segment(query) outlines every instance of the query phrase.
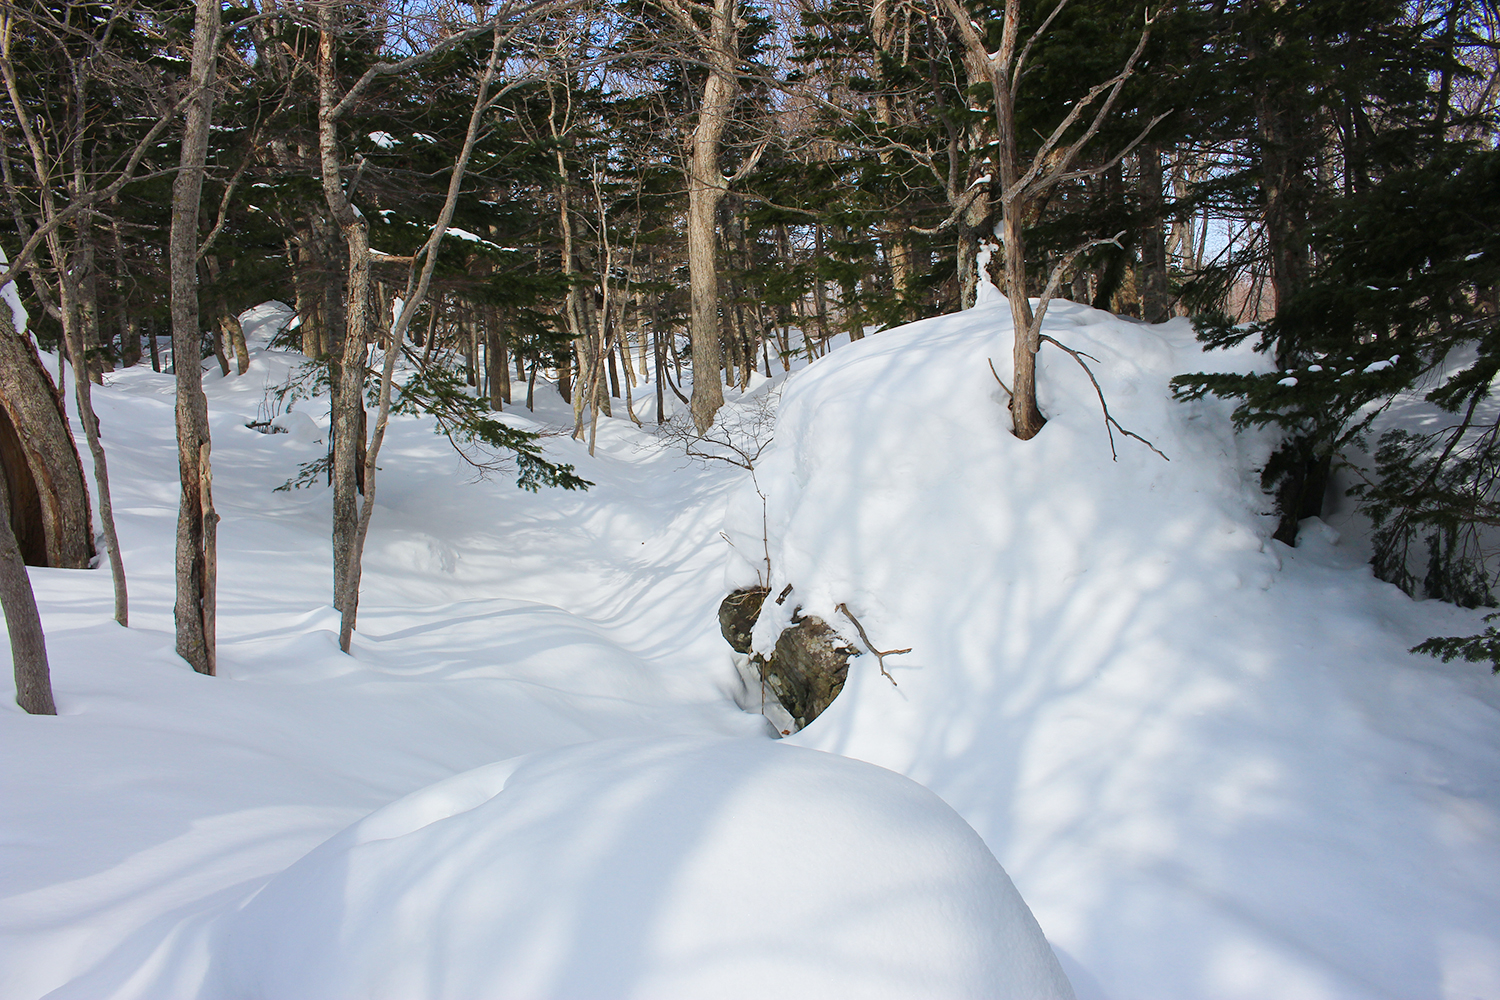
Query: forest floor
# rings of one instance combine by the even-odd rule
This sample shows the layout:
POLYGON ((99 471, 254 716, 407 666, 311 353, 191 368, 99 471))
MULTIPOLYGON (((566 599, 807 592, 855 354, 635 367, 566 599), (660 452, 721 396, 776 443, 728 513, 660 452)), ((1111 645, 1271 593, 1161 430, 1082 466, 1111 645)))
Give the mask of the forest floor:
MULTIPOLYGON (((266 343, 285 315, 270 304, 245 317, 254 359, 245 376, 207 374, 219 532, 219 677, 197 676, 172 651, 172 555, 178 492, 170 378, 143 366, 111 373, 97 392, 131 597, 131 628, 112 622, 109 573, 33 569, 60 715, 36 719, 0 702, 0 999, 354 995, 297 975, 325 960, 296 949, 357 950, 347 936, 410 904, 450 913, 452 899, 403 867, 383 870, 401 886, 357 895, 350 875, 337 929, 279 945, 264 924, 315 905, 320 843, 361 850, 404 809, 452 815, 504 790, 519 757, 628 778, 641 747, 802 746, 876 764, 915 780, 962 815, 1010 874, 1083 1000, 1242 998, 1500 998, 1500 683, 1485 666, 1440 663, 1405 651, 1426 636, 1479 631, 1479 613, 1409 598, 1370 576, 1355 522, 1309 525, 1296 550, 1273 542, 1254 471, 1270 442, 1230 431, 1227 405, 1172 403, 1165 382, 1179 372, 1260 364, 1249 354, 1201 355, 1184 320, 1153 328, 1056 302, 1048 331, 1090 356, 1113 415, 1169 457, 1115 434, 1116 462, 1092 385, 1071 358, 1047 348, 1039 377, 1047 426, 1035 442, 1016 442, 988 358, 1008 380, 1009 311, 992 295, 975 309, 871 336, 735 399, 725 418, 751 437, 779 398, 775 440, 751 475, 727 462, 696 461, 654 430, 654 390, 637 388, 640 429, 622 415, 600 420, 595 455, 570 437, 572 410, 542 383, 535 414, 513 406, 505 419, 548 434, 546 452, 595 484, 588 492, 521 492, 504 473, 480 479, 423 417, 396 417, 384 451, 352 655, 337 650, 326 486, 275 490, 325 453, 326 397, 269 414, 266 400, 303 359, 266 343), (759 582, 791 595, 757 626, 763 650, 794 611, 823 616, 854 639, 843 604, 882 648, 911 647, 905 656, 856 658, 847 688, 820 719, 777 745, 717 628, 716 605, 732 587, 759 582), (230 932, 260 906, 261 932, 230 932), (281 434, 246 427, 273 415, 281 434)), ((698 980, 676 980, 653 929, 689 912, 660 904, 599 956, 581 946, 589 920, 553 920, 526 894, 505 897, 535 937, 525 981, 455 981, 452 942, 395 938, 376 964, 409 947, 430 972, 420 989, 391 978, 368 996, 669 997, 724 976, 715 996, 761 995, 760 971, 780 978, 783 996, 904 996, 992 995, 959 980, 922 989, 889 974, 855 984, 850 968, 881 969, 882 955, 940 949, 949 925, 911 904, 927 935, 895 945, 871 931, 842 953, 775 957, 764 942, 750 972, 696 955, 698 980), (611 963, 614 978, 579 979, 571 962, 611 963)), ((921 867, 897 823, 888 842, 785 843, 747 867, 790 916, 804 895, 842 892, 824 924, 859 923, 858 892, 889 884, 839 868, 800 883, 776 866, 846 851, 858 866, 921 867)), ((750 849, 705 821, 690 836, 670 819, 631 841, 605 875, 574 867, 535 894, 583 896, 642 860, 719 849, 731 901, 754 892, 726 875, 750 849)), ((826 802, 828 787, 796 777, 767 805, 826 802)), ((549 831, 600 822, 572 799, 549 831)), ((923 879, 977 872, 971 858, 923 879)), ((422 845, 462 857, 463 839, 422 845)), ((711 787, 714 762, 689 770, 711 787)))

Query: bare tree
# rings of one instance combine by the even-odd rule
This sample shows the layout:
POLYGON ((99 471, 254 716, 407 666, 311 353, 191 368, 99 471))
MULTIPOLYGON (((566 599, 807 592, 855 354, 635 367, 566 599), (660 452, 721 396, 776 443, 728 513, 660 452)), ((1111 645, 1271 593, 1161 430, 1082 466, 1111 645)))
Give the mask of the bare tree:
POLYGON ((445 199, 428 241, 413 259, 401 300, 401 305, 386 339, 377 415, 365 455, 364 474, 364 496, 345 571, 340 640, 341 649, 348 652, 356 622, 362 566, 362 555, 373 513, 377 482, 377 460, 382 447, 391 409, 395 365, 411 321, 425 300, 437 262, 439 248, 451 222, 469 163, 479 136, 485 112, 492 106, 496 96, 490 93, 509 33, 500 31, 498 17, 491 25, 492 41, 489 58, 477 84, 475 100, 462 147, 454 162, 445 199))
MULTIPOLYGON (((53 124, 50 135, 39 132, 23 98, 10 52, 17 20, 14 15, 0 16, 0 71, 36 176, 42 224, 39 228, 52 261, 60 318, 67 350, 73 364, 76 401, 92 458, 99 501, 99 513, 113 578, 115 619, 122 625, 128 624, 128 596, 125 574, 114 523, 106 456, 102 445, 99 420, 92 406, 89 349, 97 339, 97 296, 93 289, 94 274, 90 200, 85 196, 92 193, 83 152, 90 142, 85 111, 92 74, 92 58, 67 59, 65 76, 73 91, 73 111, 66 122, 53 124), (70 244, 64 240, 59 218, 65 214, 59 203, 64 188, 75 205, 82 205, 77 214, 79 235, 70 244)), ((32 22, 37 31, 50 31, 57 26, 32 22)), ((56 44, 60 52, 67 51, 60 40, 56 44)), ((34 245, 30 240, 24 254, 34 245)))
POLYGON ((169 239, 173 357, 176 385, 176 420, 181 490, 176 543, 176 650, 198 673, 216 674, 216 515, 211 498, 210 434, 206 399, 202 387, 197 261, 199 256, 198 219, 214 102, 213 82, 219 40, 220 0, 197 0, 189 81, 191 93, 184 125, 179 171, 174 181, 169 239))
POLYGON ((690 302, 689 326, 692 345, 693 385, 690 408, 695 426, 701 432, 706 431, 724 401, 719 372, 722 362, 719 338, 719 278, 717 262, 718 209, 730 186, 754 171, 766 146, 762 142, 732 176, 725 176, 721 167, 724 137, 739 90, 739 39, 742 19, 737 0, 713 0, 712 7, 687 0, 656 0, 657 6, 679 26, 692 49, 692 57, 708 69, 695 123, 684 139, 684 172, 688 186, 687 238, 690 302))
POLYGON ((1060 0, 1023 45, 1019 45, 1020 0, 1006 0, 1000 46, 989 52, 977 26, 959 0, 938 0, 963 43, 965 67, 972 84, 987 82, 992 89, 997 136, 995 155, 999 177, 998 194, 1002 215, 1005 284, 1015 330, 1013 387, 1009 387, 1014 434, 1025 441, 1035 436, 1046 421, 1036 404, 1035 358, 1041 344, 1040 329, 1049 301, 1055 294, 1063 276, 1082 252, 1107 240, 1090 240, 1055 263, 1034 313, 1026 292, 1026 228, 1033 205, 1058 184, 1098 175, 1113 168, 1141 142, 1165 115, 1154 117, 1134 140, 1112 155, 1086 167, 1076 166, 1080 153, 1090 144, 1113 111, 1126 81, 1131 77, 1151 35, 1152 17, 1147 17, 1133 52, 1117 75, 1088 89, 1026 162, 1022 159, 1016 128, 1015 101, 1031 51, 1069 2, 1060 0))
POLYGON ((523 29, 568 6, 570 0, 536 0, 501 7, 477 25, 453 32, 406 59, 375 62, 342 94, 337 81, 335 43, 343 27, 337 7, 326 3, 318 7, 319 160, 324 198, 349 250, 345 336, 334 394, 334 453, 333 457, 335 606, 341 611, 341 648, 348 653, 356 624, 364 544, 373 512, 378 457, 390 413, 394 370, 409 324, 426 297, 442 239, 447 232, 484 117, 499 97, 533 78, 507 50, 523 29), (493 37, 490 57, 476 85, 477 94, 463 147, 454 162, 444 203, 427 243, 411 260, 402 302, 386 341, 377 417, 361 463, 359 453, 365 444, 363 423, 369 337, 371 253, 367 220, 350 198, 365 165, 360 160, 347 190, 337 137, 337 124, 375 80, 413 70, 432 59, 487 32, 493 37), (497 93, 490 89, 502 66, 516 73, 497 93), (364 503, 357 498, 362 478, 364 503))

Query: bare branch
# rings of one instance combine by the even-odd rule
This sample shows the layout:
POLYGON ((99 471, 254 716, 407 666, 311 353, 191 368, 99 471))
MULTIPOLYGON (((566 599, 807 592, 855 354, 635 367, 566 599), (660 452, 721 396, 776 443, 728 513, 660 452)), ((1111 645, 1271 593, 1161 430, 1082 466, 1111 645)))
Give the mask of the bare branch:
POLYGON ((880 671, 894 686, 898 686, 896 680, 885 668, 884 661, 885 656, 906 654, 912 651, 910 647, 902 649, 878 650, 870 640, 863 626, 850 610, 845 603, 841 603, 835 608, 853 623, 870 653, 876 656, 880 671))
POLYGON ((1026 192, 1032 192, 1056 182, 1056 178, 1043 180, 1033 187, 1033 182, 1041 175, 1053 150, 1057 147, 1066 133, 1082 116, 1085 110, 1108 90, 1108 95, 1096 111, 1084 134, 1066 147, 1050 173, 1057 175, 1067 171, 1074 158, 1095 136, 1112 110, 1126 81, 1133 75, 1135 66, 1149 41, 1153 19, 1148 17, 1135 49, 1120 72, 1112 78, 1094 86, 1077 102, 1034 155, 1031 166, 1003 195, 1008 202, 1026 192))
POLYGON ((995 379, 1002 389, 1006 392, 1007 396, 1013 399, 1015 394, 1012 391, 1004 382, 998 374, 992 359, 987 359, 991 371, 995 379))
POLYGON ((1110 413, 1102 389, 1089 366, 1083 359, 1088 358, 1098 363, 1098 359, 1069 347, 1049 335, 1040 334, 1038 339, 1052 344, 1071 356, 1084 370, 1096 391, 1105 419, 1113 460, 1119 461, 1113 438, 1113 430, 1118 430, 1125 436, 1133 438, 1141 442, 1165 460, 1171 460, 1147 439, 1123 427, 1110 413))
POLYGON ((1033 317, 1030 333, 1035 333, 1039 331, 1051 300, 1054 298, 1063 276, 1080 255, 1097 246, 1104 245, 1122 246, 1118 241, 1126 234, 1124 229, 1109 238, 1097 238, 1086 241, 1072 250, 1051 269, 1048 282, 1039 298, 1038 307, 1033 317))
POLYGON ((1144 141, 1157 124, 1173 113, 1171 109, 1156 116, 1125 146, 1114 156, 1106 162, 1092 167, 1061 173, 1048 174, 1040 186, 1050 187, 1055 184, 1076 179, 1089 178, 1103 174, 1118 164, 1144 141))

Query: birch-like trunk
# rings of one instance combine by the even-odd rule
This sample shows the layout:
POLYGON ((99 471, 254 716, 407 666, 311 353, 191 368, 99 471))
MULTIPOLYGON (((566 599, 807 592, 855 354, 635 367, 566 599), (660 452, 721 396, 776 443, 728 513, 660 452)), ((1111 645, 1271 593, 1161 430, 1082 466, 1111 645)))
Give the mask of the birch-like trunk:
POLYGON ((334 605, 352 623, 357 603, 358 579, 350 579, 350 558, 358 522, 359 451, 363 440, 363 392, 366 370, 370 260, 368 222, 346 196, 337 141, 337 110, 340 100, 336 85, 334 43, 338 27, 333 10, 325 4, 319 11, 319 40, 317 74, 319 89, 319 147, 322 189, 332 217, 340 231, 347 249, 347 280, 344 335, 332 393, 332 425, 333 451, 331 469, 333 492, 332 531, 334 582, 334 605))
POLYGON ((737 83, 734 68, 737 55, 736 0, 715 0, 707 35, 702 38, 708 71, 694 129, 686 142, 689 203, 687 217, 687 240, 690 294, 690 332, 692 347, 693 385, 689 412, 699 433, 707 432, 724 401, 719 371, 723 363, 720 342, 717 252, 718 209, 729 184, 721 169, 722 140, 736 95, 737 83))
POLYGON ((198 672, 213 675, 216 671, 215 603, 215 568, 212 564, 218 518, 203 488, 212 476, 209 467, 210 437, 206 399, 202 390, 199 309, 197 275, 199 206, 214 102, 213 83, 220 16, 219 0, 197 0, 190 81, 195 93, 187 108, 179 172, 174 181, 169 241, 173 335, 173 364, 176 380, 176 418, 181 490, 176 546, 176 649, 198 672))

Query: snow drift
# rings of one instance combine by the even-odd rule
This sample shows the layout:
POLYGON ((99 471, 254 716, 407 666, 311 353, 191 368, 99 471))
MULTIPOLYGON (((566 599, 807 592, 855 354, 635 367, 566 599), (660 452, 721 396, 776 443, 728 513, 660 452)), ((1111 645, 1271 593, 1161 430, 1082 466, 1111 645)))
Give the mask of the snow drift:
MULTIPOLYGON (((931 982, 901 996, 962 995, 985 975, 1054 974, 994 857, 1013 878, 1082 1000, 1500 998, 1500 695, 1486 668, 1407 655, 1427 635, 1478 631, 1478 613, 1409 599, 1375 580, 1332 526, 1312 525, 1295 551, 1271 542, 1255 471, 1269 441, 1232 434, 1226 405, 1171 403, 1170 375, 1260 363, 1250 354, 1202 355, 1184 322, 1152 328, 1056 302, 1047 332, 1090 355, 1114 416, 1171 457, 1119 436, 1115 463, 1092 386, 1073 360, 1050 346, 1041 355, 1042 435, 1015 442, 988 358, 1009 381, 1009 310, 993 302, 846 345, 785 381, 778 437, 751 478, 721 462, 702 466, 623 416, 600 421, 596 456, 562 434, 546 438, 547 453, 598 484, 586 494, 529 494, 473 475, 423 418, 396 417, 386 447, 352 657, 337 652, 326 489, 272 491, 325 450, 327 397, 300 402, 269 436, 246 428, 300 358, 264 348, 287 309, 268 306, 246 317, 250 374, 204 378, 213 425, 220 550, 220 678, 196 676, 172 651, 172 543, 178 493, 169 375, 122 369, 98 389, 132 600, 131 629, 113 625, 107 572, 33 569, 61 715, 39 719, 0 703, 0 997, 105 1000, 306 995, 376 978, 460 996, 510 955, 505 988, 718 996, 757 982, 777 996, 812 982, 827 996, 894 993, 939 963, 931 982), (835 608, 845 602, 880 648, 913 647, 887 662, 895 687, 863 656, 830 710, 782 745, 730 700, 738 680, 714 613, 727 588, 765 577, 794 588, 775 614, 816 613, 856 638, 835 608), (916 780, 958 812, 991 851, 929 794, 893 775, 792 744, 877 764, 916 780), (815 870, 789 834, 825 841, 815 870)), ((572 426, 571 408, 539 383, 537 412, 503 416, 536 431, 572 426)), ((756 638, 765 649, 780 623, 768 615, 756 638)))
POLYGON ((516 759, 458 775, 373 813, 278 876, 230 922, 219 950, 223 994, 281 1000, 640 997, 969 998, 1032 1000, 1073 996, 1032 915, 977 834, 931 792, 891 772, 837 756, 759 741, 655 740, 597 742, 516 759))
POLYGON ((820 616, 860 643, 838 606, 845 602, 879 648, 913 647, 910 654, 886 659, 894 686, 867 655, 853 661, 845 691, 794 741, 880 764, 915 778, 950 802, 986 838, 1059 948, 1080 997, 1155 998, 1500 996, 1500 792, 1493 781, 1500 743, 1495 686, 1482 667, 1443 665, 1405 650, 1426 635, 1464 627, 1455 608, 1414 604, 1333 543, 1338 534, 1316 525, 1296 551, 1271 541, 1256 471, 1272 443, 1263 435, 1234 435, 1225 402, 1173 403, 1167 381, 1177 373, 1264 363, 1249 352, 1203 355, 1185 319, 1152 328, 1068 302, 1053 302, 1046 332, 1089 356, 1113 416, 1171 459, 1115 432, 1115 462, 1097 394, 1080 365, 1050 344, 1040 353, 1039 394, 1048 425, 1029 443, 1011 436, 1005 394, 987 364, 1010 381, 1011 322, 1001 298, 960 314, 921 322, 852 344, 789 379, 782 398, 775 442, 733 504, 725 526, 735 551, 726 584, 766 583, 785 603, 768 602, 753 635, 757 651, 768 652, 794 612, 820 616))

